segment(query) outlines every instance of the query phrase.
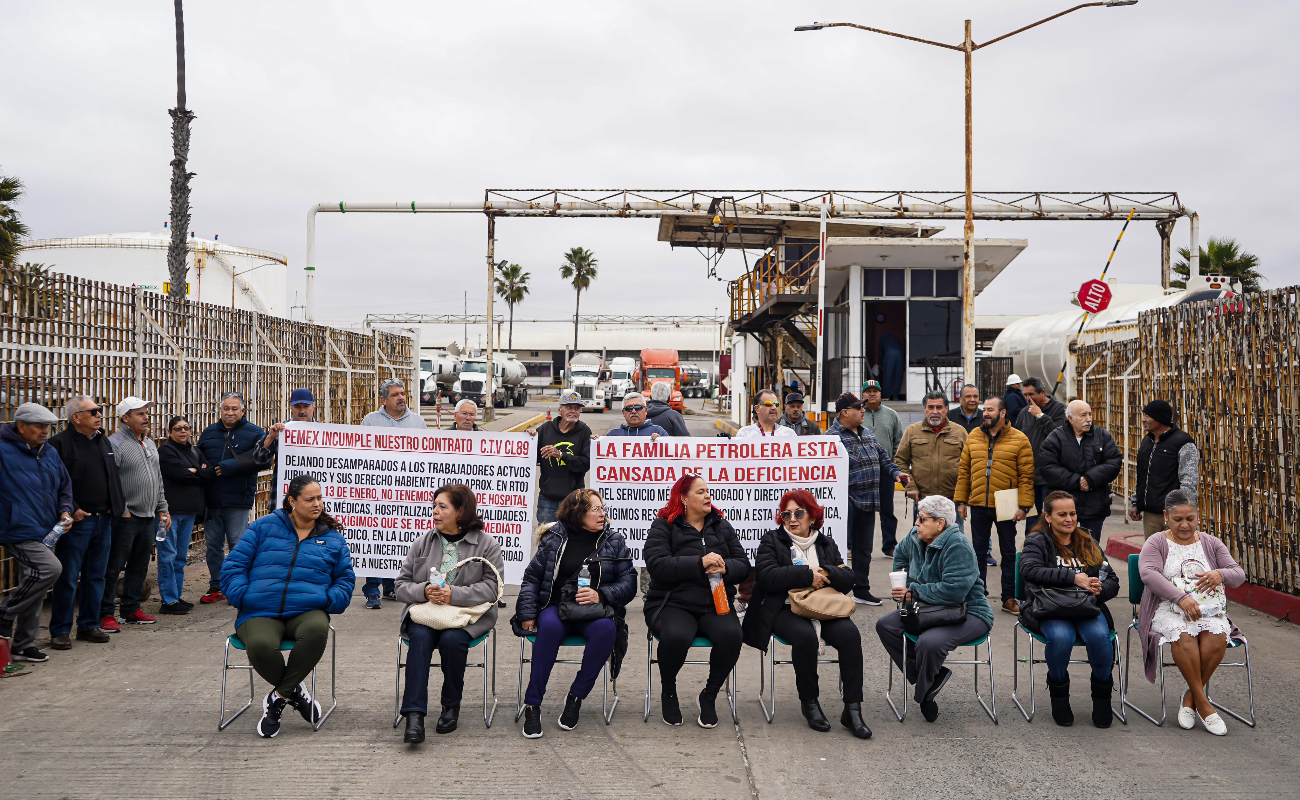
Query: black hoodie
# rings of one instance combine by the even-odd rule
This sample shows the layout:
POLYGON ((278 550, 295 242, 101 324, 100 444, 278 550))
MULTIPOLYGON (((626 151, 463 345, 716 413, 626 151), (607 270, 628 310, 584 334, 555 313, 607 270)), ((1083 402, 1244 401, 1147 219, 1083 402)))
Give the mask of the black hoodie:
POLYGON ((537 430, 537 446, 539 470, 539 495, 555 501, 562 500, 571 492, 584 486, 584 479, 590 464, 591 428, 580 420, 576 421, 573 428, 566 434, 559 430, 559 420, 553 419, 542 424, 537 430), (541 451, 546 445, 556 446, 563 454, 562 458, 542 458, 541 451))

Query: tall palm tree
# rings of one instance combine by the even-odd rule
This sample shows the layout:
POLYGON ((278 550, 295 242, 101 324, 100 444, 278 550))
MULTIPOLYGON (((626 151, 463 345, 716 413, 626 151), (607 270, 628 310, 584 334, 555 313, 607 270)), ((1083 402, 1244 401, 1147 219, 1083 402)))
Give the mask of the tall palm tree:
POLYGON ((18 251, 18 241, 28 234, 28 228, 21 220, 16 207, 17 202, 24 192, 23 182, 17 177, 0 175, 0 266, 12 266, 18 251))
POLYGON ((578 328, 580 297, 582 291, 589 288, 591 281, 597 277, 598 262, 593 253, 581 247, 575 247, 564 255, 565 263, 560 268, 560 273, 563 278, 570 281, 575 290, 574 345, 574 352, 578 350, 578 328))
POLYGON ((496 292, 509 307, 509 334, 507 349, 512 349, 513 321, 513 313, 515 305, 523 300, 530 290, 528 284, 530 277, 530 273, 526 272, 517 264, 509 264, 500 266, 496 283, 496 292))
MULTIPOLYGON (((1262 275, 1258 270, 1260 263, 1259 256, 1243 251, 1234 238, 1210 238, 1206 247, 1199 249, 1199 270, 1201 274, 1221 275, 1240 281, 1243 294, 1261 292, 1262 275)), ((1186 288, 1187 279, 1190 274, 1190 248, 1180 248, 1178 252, 1181 259, 1173 265, 1172 269, 1180 278, 1171 280, 1170 285, 1174 288, 1186 288)))
POLYGON ((196 174, 186 171, 190 138, 190 123, 196 116, 186 108, 184 30, 182 0, 174 0, 177 70, 177 105, 169 111, 172 120, 172 133, 174 157, 172 161, 170 225, 171 235, 167 256, 171 298, 177 301, 184 300, 186 292, 187 269, 186 265, 187 247, 186 237, 190 224, 190 179, 196 174))

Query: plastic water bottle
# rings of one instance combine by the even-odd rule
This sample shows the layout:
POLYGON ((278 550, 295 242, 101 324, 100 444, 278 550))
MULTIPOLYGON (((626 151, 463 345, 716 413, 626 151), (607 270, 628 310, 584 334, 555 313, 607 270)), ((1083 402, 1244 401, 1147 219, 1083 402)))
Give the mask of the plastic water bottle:
POLYGON ((430 586, 440 589, 446 587, 446 581, 444 576, 440 572, 437 566, 430 568, 429 581, 430 586))
POLYGON ((793 565, 798 566, 804 566, 806 563, 802 552, 796 547, 792 546, 791 550, 793 565))
POLYGON ((169 527, 165 526, 159 521, 156 531, 156 542, 161 543, 166 540, 169 527))
POLYGON ((589 568, 587 564, 584 562, 577 576, 577 584, 579 588, 589 588, 591 585, 591 576, 589 568))
POLYGON ((68 527, 61 519, 42 540, 44 545, 50 548, 54 548, 58 541, 66 531, 68 527))

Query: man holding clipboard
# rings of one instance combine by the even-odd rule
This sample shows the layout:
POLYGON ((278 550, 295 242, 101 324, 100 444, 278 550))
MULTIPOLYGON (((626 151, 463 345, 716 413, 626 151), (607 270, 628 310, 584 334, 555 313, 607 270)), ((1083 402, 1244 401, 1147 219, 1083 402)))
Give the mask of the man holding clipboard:
MULTIPOLYGON (((973 543, 976 553, 987 552, 993 526, 997 528, 1002 567, 1001 580, 1002 610, 1012 614, 1019 614, 1019 607, 1014 595, 1014 570, 1017 532, 1015 523, 1024 520, 1034 505, 1034 463, 1031 443, 1027 436, 1008 424, 1005 400, 993 396, 983 402, 983 424, 969 433, 962 451, 954 496, 959 516, 970 519, 973 543)), ((984 560, 979 560, 980 579, 987 586, 986 574, 988 567, 984 560)))

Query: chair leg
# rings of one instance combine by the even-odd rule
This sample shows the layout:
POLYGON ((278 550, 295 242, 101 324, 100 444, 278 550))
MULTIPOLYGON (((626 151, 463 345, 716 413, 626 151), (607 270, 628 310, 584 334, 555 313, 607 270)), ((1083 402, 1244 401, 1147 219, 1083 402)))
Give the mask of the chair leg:
POLYGON ((647 722, 650 711, 650 694, 652 686, 653 646, 653 639, 648 639, 647 644, 647 685, 645 695, 643 715, 643 722, 647 722))
MULTIPOLYGON (((330 624, 329 628, 331 643, 331 705, 322 715, 320 719, 313 725, 313 730, 318 731, 337 706, 336 677, 336 667, 337 633, 335 628, 330 624)), ((314 702, 316 697, 316 671, 313 667, 312 678, 312 697, 314 702)))
POLYGON ((400 711, 401 695, 402 695, 401 688, 402 675, 404 664, 402 660, 402 652, 403 644, 400 632, 398 636, 397 653, 397 663, 395 683, 394 719, 393 724, 394 730, 398 727, 402 718, 400 711))
POLYGON ((737 696, 739 692, 738 673, 738 668, 734 665, 727 682, 727 695, 733 723, 738 724, 739 722, 737 710, 737 696))
POLYGON ((900 723, 904 721, 908 711, 907 686, 905 667, 908 641, 904 634, 902 640, 902 649, 904 667, 902 671, 903 702, 902 712, 899 711, 892 698, 893 676, 896 667, 891 658, 888 659, 888 674, 886 698, 891 709, 900 723))
POLYGON ((222 686, 221 690, 219 716, 219 731, 223 731, 227 727, 245 711, 252 706, 255 697, 252 671, 249 667, 250 690, 248 702, 228 719, 225 716, 227 677, 230 670, 229 659, 230 643, 227 637, 223 653, 222 686))
POLYGON ((606 708, 611 681, 609 663, 607 660, 603 668, 603 678, 604 684, 602 704, 603 714, 606 725, 611 725, 614 713, 619 701, 619 696, 616 681, 613 687, 614 699, 613 704, 606 708))
POLYGON ((485 727, 490 729, 498 703, 496 692, 496 663, 497 659, 495 631, 489 631, 489 637, 491 644, 491 659, 492 663, 491 692, 492 703, 490 709, 488 705, 489 681, 487 661, 488 657, 488 647, 484 646, 483 686, 484 696, 484 715, 485 727))
POLYGON ((1029 678, 1030 687, 1029 710, 1025 709, 1018 697, 1018 677, 1020 660, 1018 656, 1019 633, 1022 627, 1018 621, 1013 628, 1013 685, 1012 694, 1013 702, 1027 722, 1032 722, 1035 712, 1034 659, 1033 655, 1034 639, 1027 635, 1029 647, 1028 656, 1029 678))
POLYGON ((1227 714, 1242 723, 1252 728, 1256 727, 1255 706, 1253 692, 1253 679, 1248 642, 1244 642, 1242 646, 1245 652, 1245 661, 1231 664, 1220 664, 1220 668, 1225 666, 1229 667, 1244 666, 1246 671, 1246 677, 1250 708, 1250 716, 1249 720, 1225 706, 1213 700, 1209 695, 1208 683, 1205 688, 1207 697, 1215 708, 1227 714))
POLYGON ((1161 700, 1161 717, 1157 719, 1139 707, 1127 698, 1128 691, 1131 680, 1129 662, 1132 654, 1131 639, 1132 632, 1136 629, 1136 619, 1126 631, 1126 637, 1124 679, 1121 684, 1121 706, 1126 706, 1134 710, 1141 716, 1158 727, 1162 727, 1165 721, 1167 712, 1166 705, 1165 673, 1164 662, 1164 645, 1160 646, 1158 654, 1159 664, 1159 681, 1161 700))
POLYGON ((1112 680, 1118 680, 1120 687, 1121 702, 1118 708, 1112 705, 1112 711, 1116 717, 1120 719, 1121 723, 1126 725, 1127 721, 1126 714, 1122 700, 1124 696, 1124 685, 1126 678, 1125 674, 1120 668, 1120 649, 1117 635, 1112 638, 1113 651, 1112 670, 1112 680))
POLYGON ((774 669, 775 655, 775 641, 769 638, 769 648, 767 654, 759 650, 760 666, 760 689, 758 695, 760 706, 767 722, 772 723, 775 711, 774 695, 775 689, 775 673, 774 669), (770 669, 771 679, 768 681, 769 659, 772 663, 770 669), (766 692, 770 699, 763 699, 766 692))
POLYGON ((994 723, 998 724, 996 708, 996 697, 992 664, 992 650, 991 641, 985 641, 988 648, 988 661, 980 662, 978 654, 979 644, 973 647, 974 653, 972 663, 974 674, 974 687, 977 700, 994 723), (984 663, 988 666, 992 707, 983 698, 979 688, 978 675, 978 668, 980 663, 984 663))
POLYGON ((523 669, 525 663, 531 664, 531 659, 525 659, 526 638, 520 638, 520 652, 519 667, 517 679, 517 710, 514 720, 517 724, 523 713, 524 707, 522 691, 523 669))

